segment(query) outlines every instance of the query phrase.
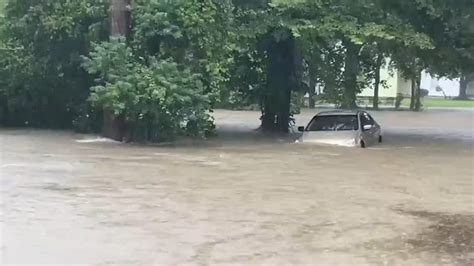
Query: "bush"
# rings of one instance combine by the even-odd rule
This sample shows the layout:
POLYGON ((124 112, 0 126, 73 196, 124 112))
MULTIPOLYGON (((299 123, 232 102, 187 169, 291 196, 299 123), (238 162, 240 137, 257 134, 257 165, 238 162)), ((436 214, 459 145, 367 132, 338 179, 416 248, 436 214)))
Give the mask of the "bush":
POLYGON ((90 74, 97 76, 96 85, 91 88, 91 95, 89 99, 93 106, 99 109, 112 111, 116 116, 123 117, 126 123, 130 126, 133 133, 133 138, 151 141, 164 141, 171 140, 178 136, 206 137, 214 130, 213 120, 209 114, 210 108, 210 101, 198 74, 192 73, 190 69, 180 66, 171 59, 159 60, 153 57, 142 58, 135 56, 132 50, 123 39, 115 39, 95 46, 83 65, 90 74))

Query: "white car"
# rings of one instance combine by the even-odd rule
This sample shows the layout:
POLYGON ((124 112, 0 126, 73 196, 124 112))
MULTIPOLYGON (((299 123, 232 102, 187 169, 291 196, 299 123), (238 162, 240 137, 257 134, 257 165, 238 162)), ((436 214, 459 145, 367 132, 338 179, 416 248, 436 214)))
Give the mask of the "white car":
POLYGON ((364 148, 373 144, 382 142, 382 133, 380 125, 365 111, 345 111, 340 110, 336 111, 329 111, 318 113, 309 123, 306 127, 299 127, 298 131, 302 132, 302 135, 297 142, 310 143, 319 143, 346 146, 358 146, 364 148))

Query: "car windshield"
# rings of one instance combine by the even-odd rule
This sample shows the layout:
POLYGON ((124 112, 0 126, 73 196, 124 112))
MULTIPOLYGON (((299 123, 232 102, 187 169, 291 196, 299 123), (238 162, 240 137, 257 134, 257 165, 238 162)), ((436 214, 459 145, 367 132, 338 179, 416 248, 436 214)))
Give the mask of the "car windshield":
POLYGON ((307 128, 307 131, 345 131, 358 130, 358 120, 356 115, 329 115, 327 116, 316 116, 310 123, 307 128))

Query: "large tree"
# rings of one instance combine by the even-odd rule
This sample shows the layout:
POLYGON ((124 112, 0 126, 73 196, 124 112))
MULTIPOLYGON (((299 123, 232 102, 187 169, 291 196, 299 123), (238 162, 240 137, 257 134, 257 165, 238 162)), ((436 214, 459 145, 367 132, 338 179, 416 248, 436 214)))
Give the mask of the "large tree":
POLYGON ((232 62, 230 55, 236 48, 232 31, 232 6, 228 0, 184 0, 171 2, 163 0, 135 0, 133 4, 131 37, 128 41, 123 35, 127 35, 128 26, 124 2, 120 2, 112 10, 112 20, 112 27, 119 31, 111 40, 94 46, 94 50, 86 59, 85 68, 93 75, 97 76, 96 85, 92 87, 90 101, 97 108, 101 108, 112 114, 112 133, 119 133, 106 136, 121 140, 125 136, 129 139, 144 139, 150 141, 161 141, 170 140, 182 135, 206 137, 214 128, 210 114, 212 106, 227 79, 229 66, 232 62))
POLYGON ((414 1, 405 0, 388 2, 389 4, 399 17, 403 17, 412 28, 430 37, 433 43, 432 49, 428 50, 419 50, 416 54, 417 58, 423 63, 427 71, 433 75, 451 78, 460 78, 460 98, 467 98, 466 91, 467 83, 474 79, 474 36, 474 5, 471 0, 446 1, 442 0, 434 0, 414 1))
POLYGON ((295 37, 289 27, 284 23, 279 23, 279 18, 285 15, 285 8, 280 8, 279 4, 285 5, 294 1, 275 1, 272 3, 264 0, 260 1, 249 1, 237 0, 233 2, 240 8, 244 9, 243 16, 240 18, 242 22, 248 25, 252 25, 252 30, 251 35, 255 37, 259 57, 262 64, 262 68, 265 72, 265 83, 259 92, 262 115, 261 120, 261 129, 265 131, 271 131, 288 132, 291 120, 291 92, 299 87, 301 82, 301 69, 302 63, 301 58, 298 53, 295 37), (248 19, 254 20, 249 22, 248 19))

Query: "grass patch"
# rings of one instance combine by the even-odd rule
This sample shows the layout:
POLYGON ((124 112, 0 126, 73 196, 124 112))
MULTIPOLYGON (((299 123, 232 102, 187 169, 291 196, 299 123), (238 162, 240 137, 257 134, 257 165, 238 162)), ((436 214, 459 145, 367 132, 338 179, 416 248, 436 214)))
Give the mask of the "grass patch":
MULTIPOLYGON (((422 103, 425 108, 435 107, 456 108, 474 108, 474 100, 458 100, 439 98, 426 98, 422 100, 422 103)), ((408 107, 410 103, 410 99, 404 99, 401 106, 408 107)))

